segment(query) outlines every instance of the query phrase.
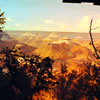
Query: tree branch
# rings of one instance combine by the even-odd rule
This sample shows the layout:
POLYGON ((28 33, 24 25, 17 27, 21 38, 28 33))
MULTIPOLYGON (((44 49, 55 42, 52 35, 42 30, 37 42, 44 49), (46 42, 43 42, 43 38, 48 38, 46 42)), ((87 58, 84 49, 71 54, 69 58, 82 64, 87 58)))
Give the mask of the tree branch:
POLYGON ((91 40, 91 44, 93 47, 95 53, 97 57, 97 59, 100 59, 100 57, 97 52, 97 48, 96 50, 95 46, 93 42, 93 39, 91 31, 92 29, 92 24, 93 20, 92 18, 90 24, 90 28, 89 32, 91 40))

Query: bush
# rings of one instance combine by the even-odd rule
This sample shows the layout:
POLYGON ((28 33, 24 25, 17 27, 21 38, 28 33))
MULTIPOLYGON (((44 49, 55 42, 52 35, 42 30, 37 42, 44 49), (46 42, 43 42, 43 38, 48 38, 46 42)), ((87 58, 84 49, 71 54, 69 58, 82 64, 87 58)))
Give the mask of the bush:
POLYGON ((35 93, 41 91, 39 90, 43 90, 47 91, 53 87, 56 83, 54 80, 55 80, 55 78, 52 73, 52 65, 54 61, 47 57, 43 59, 39 56, 35 55, 31 56, 32 57, 27 56, 21 52, 20 51, 20 50, 15 48, 11 49, 7 48, 1 51, 1 55, 2 53, 3 55, 1 58, 1 60, 3 64, 1 70, 1 74, 0 79, 1 82, 4 86, 3 91, 6 91, 6 94, 2 92, 2 88, 0 88, 1 94, 2 94, 0 98, 5 94, 6 95, 8 95, 8 97, 6 97, 6 99, 3 98, 2 100, 8 100, 8 98, 10 98, 9 100, 32 100, 32 95, 35 93), (6 87, 8 88, 5 88, 6 87), (9 93, 11 94, 8 94, 9 93))
POLYGON ((58 100, 99 100, 100 98, 100 94, 99 96, 100 92, 100 62, 96 61, 98 62, 93 62, 85 64, 86 68, 84 71, 85 72, 79 73, 74 70, 72 72, 68 72, 67 69, 67 67, 66 66, 62 66, 61 70, 61 74, 58 78, 57 82, 59 83, 55 89, 54 88, 54 92, 58 100))

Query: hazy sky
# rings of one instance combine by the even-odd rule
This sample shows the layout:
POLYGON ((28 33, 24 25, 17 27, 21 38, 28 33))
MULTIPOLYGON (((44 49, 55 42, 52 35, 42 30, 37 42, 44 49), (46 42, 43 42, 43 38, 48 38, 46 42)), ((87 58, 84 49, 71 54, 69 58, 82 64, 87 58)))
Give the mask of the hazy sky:
MULTIPOLYGON (((88 32, 89 30, 89 25, 90 21, 93 17, 94 20, 93 23, 93 28, 100 26, 100 6, 95 6, 91 4, 78 4, 66 3, 62 3, 62 0, 0 0, 0 9, 5 12, 5 17, 7 17, 7 22, 5 25, 5 30, 30 30, 47 31, 58 31, 83 32, 88 32)), ((96 32, 100 32, 100 28, 99 28, 94 31, 96 32)))

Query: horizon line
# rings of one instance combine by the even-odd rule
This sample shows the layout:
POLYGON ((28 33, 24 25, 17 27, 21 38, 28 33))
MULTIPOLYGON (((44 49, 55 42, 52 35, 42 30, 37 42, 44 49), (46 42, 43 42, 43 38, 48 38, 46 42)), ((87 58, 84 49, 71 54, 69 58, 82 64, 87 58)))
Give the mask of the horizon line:
MULTIPOLYGON (((34 32, 32 31, 37 32, 57 32, 60 33, 58 32, 67 33, 81 33, 85 34, 83 33, 88 34, 90 32, 73 32, 69 31, 71 32, 67 31, 40 31, 36 30, 38 31, 34 30, 4 30, 4 32, 7 31, 17 31, 21 32, 19 31, 23 32, 21 31, 26 32, 24 31, 29 32, 34 32)), ((91 32, 93 33, 100 34, 99 32, 91 32)))

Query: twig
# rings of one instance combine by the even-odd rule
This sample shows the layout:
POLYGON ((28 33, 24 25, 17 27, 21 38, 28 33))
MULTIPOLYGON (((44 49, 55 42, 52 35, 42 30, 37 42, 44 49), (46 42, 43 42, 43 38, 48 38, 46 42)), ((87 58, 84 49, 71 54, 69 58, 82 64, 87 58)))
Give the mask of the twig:
POLYGON ((100 27, 99 25, 98 27, 96 27, 90 30, 95 30, 100 27))

